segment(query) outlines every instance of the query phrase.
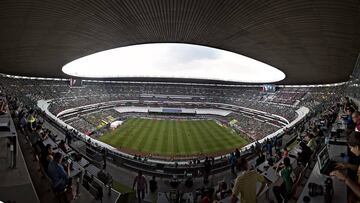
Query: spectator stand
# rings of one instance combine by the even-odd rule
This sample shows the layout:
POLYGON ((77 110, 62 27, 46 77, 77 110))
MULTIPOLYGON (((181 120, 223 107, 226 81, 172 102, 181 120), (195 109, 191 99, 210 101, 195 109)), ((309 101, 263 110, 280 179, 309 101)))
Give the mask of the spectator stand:
MULTIPOLYGON (((97 200, 101 200, 103 202, 117 202, 121 195, 122 194, 112 188, 106 183, 102 182, 97 176, 101 170, 92 164, 91 158, 85 159, 86 155, 82 154, 81 159, 74 161, 73 169, 71 172, 71 177, 77 177, 80 179, 76 182, 79 184, 82 184, 84 188, 88 190, 97 200)), ((75 148, 70 147, 73 145, 70 145, 66 154, 68 156, 75 160, 75 155, 80 152, 75 148)), ((62 136, 62 139, 65 139, 63 133, 59 130, 55 128, 50 124, 46 122, 46 126, 49 127, 52 132, 57 134, 58 136, 62 136)), ((49 138, 44 141, 53 145, 58 145, 54 141, 49 138)), ((58 149, 63 153, 62 150, 58 149)))
MULTIPOLYGON (((61 120, 57 118, 50 112, 49 113, 48 106, 49 106, 48 102, 44 101, 39 101, 38 104, 39 107, 43 110, 51 117, 56 120, 59 123, 65 127, 69 129, 73 129, 72 127, 65 123, 61 120)), ((86 136, 87 135, 82 135, 84 138, 89 139, 94 143, 98 145, 99 146, 108 148, 108 149, 117 151, 117 153, 124 155, 122 156, 127 156, 131 158, 132 156, 125 153, 121 152, 106 144, 99 141, 86 136)), ((296 123, 303 118, 309 110, 304 107, 303 107, 298 110, 298 114, 299 114, 298 118, 296 119, 286 126, 287 127, 294 125, 296 123)), ((267 138, 273 137, 278 135, 282 133, 283 132, 282 130, 278 130, 278 131, 270 135, 269 135, 265 138, 260 140, 259 142, 262 142, 267 138)), ((148 159, 149 162, 159 163, 159 161, 157 160, 148 159)), ((187 164, 187 162, 181 163, 183 162, 178 162, 179 165, 183 164, 187 164)), ((250 148, 252 144, 251 144, 243 148, 250 148)), ((215 103, 213 104, 220 105, 219 103, 215 103)), ((216 159, 219 159, 219 157, 216 157, 216 159)), ((231 105, 229 106, 233 106, 235 105, 231 105)))
MULTIPOLYGON (((248 153, 252 154, 250 153, 255 151, 251 149, 251 146, 247 151, 243 152, 245 153, 250 152, 248 153)), ((265 104, 264 103, 264 108, 269 107, 267 108, 272 108, 272 106, 268 106, 265 104)), ((84 92, 79 92, 76 94, 80 95, 85 93, 84 92)), ((226 102, 230 100, 231 99, 227 100, 229 99, 223 99, 224 102, 226 102)), ((62 95, 56 95, 55 93, 54 97, 59 97, 62 95)), ((314 109, 321 106, 318 105, 314 107, 314 109)), ((211 100, 216 101, 220 101, 215 99, 213 100, 212 98, 211 100)), ((86 100, 86 97, 85 99, 79 100, 80 101, 86 100)), ((251 104, 247 104, 249 105, 250 108, 251 106, 251 104)), ((273 108, 276 109, 282 109, 280 108, 273 108)), ((220 96, 223 96, 223 94, 220 94, 220 96)), ((77 102, 79 102, 77 101, 75 102, 73 103, 75 104, 77 102)), ((241 102, 240 100, 236 102, 241 102)), ((279 136, 282 136, 283 134, 282 135, 280 134, 279 136)), ((90 102, 96 101, 94 100, 90 102)), ((270 112, 274 112, 273 110, 270 112)), ((97 147, 95 146, 97 145, 93 146, 93 147, 97 147)), ((261 146, 260 142, 259 145, 261 146)), ((73 94, 73 93, 74 92, 70 93, 73 94)), ((252 102, 255 103, 257 102, 252 102)), ((287 132, 282 132, 285 133, 287 132)), ((150 91, 149 89, 148 91, 150 91)), ((256 101, 255 99, 254 101, 256 101)), ((285 107, 284 109, 286 109, 285 107)), ((311 109, 313 109, 312 107, 311 109)), ((252 146, 254 146, 253 144, 252 146)), ((85 88, 84 89, 85 91, 85 88)), ((101 88, 100 89, 101 91, 101 88)), ((101 147, 100 148, 101 150, 101 147)))
POLYGON ((8 154, 9 152, 10 154, 9 160, 9 164, 6 164, 10 167, 8 168, 16 168, 17 148, 18 150, 17 141, 17 134, 14 123, 7 105, 7 101, 5 97, 1 95, 0 99, 2 102, 0 103, 3 103, 0 116, 0 139, 6 139, 8 140, 8 144, 6 148, 8 154))
MULTIPOLYGON (((143 171, 143 167, 139 168, 137 169, 142 169, 143 171)), ((90 168, 90 167, 89 166, 89 168, 90 168)))
MULTIPOLYGON (((77 153, 69 146, 65 143, 65 151, 61 150, 58 144, 60 140, 64 140, 65 138, 62 133, 58 131, 45 121, 46 127, 50 128, 52 135, 41 141, 41 144, 45 146, 49 144, 53 150, 53 152, 59 152, 64 155, 64 160, 71 160, 71 168, 69 178, 73 178, 75 190, 77 195, 79 195, 80 191, 85 191, 82 186, 84 178, 87 173, 86 167, 89 166, 90 162, 82 157, 78 158, 77 153)), ((110 187, 107 186, 98 179, 96 177, 91 177, 92 181, 91 181, 89 186, 89 181, 84 184, 90 187, 84 188, 89 190, 90 194, 94 195, 95 199, 101 200, 103 202, 116 202, 119 198, 121 194, 110 187), (110 191, 110 195, 104 195, 104 191, 110 191)), ((31 133, 27 135, 29 142, 34 150, 34 156, 38 162, 39 166, 43 163, 39 163, 39 155, 40 149, 38 140, 43 139, 36 133, 31 133)), ((43 174, 49 182, 49 187, 51 191, 52 188, 51 179, 47 175, 42 169, 43 174)))
POLYGON ((6 99, 3 95, 0 98, 2 105, 0 119, 0 148, 3 150, 0 150, 0 192, 0 200, 7 202, 30 202, 39 203, 40 201, 38 197, 34 187, 33 182, 28 171, 28 168, 24 158, 23 150, 19 147, 18 142, 18 134, 15 127, 13 119, 10 114, 9 107, 6 99))

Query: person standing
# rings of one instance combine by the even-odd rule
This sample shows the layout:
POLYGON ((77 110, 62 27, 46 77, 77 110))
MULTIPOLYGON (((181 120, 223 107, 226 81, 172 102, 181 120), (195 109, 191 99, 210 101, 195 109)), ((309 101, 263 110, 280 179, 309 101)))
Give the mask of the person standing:
POLYGON ((72 134, 67 130, 65 135, 65 139, 68 145, 70 145, 72 141, 72 134))
POLYGON ((143 176, 142 171, 138 171, 138 175, 134 178, 133 187, 133 191, 136 183, 136 190, 138 201, 140 203, 145 197, 145 193, 149 192, 148 191, 148 187, 147 182, 145 176, 143 176))
POLYGON ((56 152, 58 153, 55 153, 53 160, 49 162, 47 172, 48 172, 48 176, 51 178, 52 182, 52 186, 55 192, 63 192, 65 188, 68 183, 70 172, 70 164, 67 164, 67 168, 66 172, 62 164, 63 156, 60 152, 56 152))
POLYGON ((281 203, 282 202, 287 202, 287 201, 290 196, 292 190, 293 182, 292 178, 293 170, 290 161, 291 160, 287 157, 286 156, 283 160, 283 164, 281 167, 280 164, 276 170, 277 172, 280 167, 282 168, 279 173, 280 177, 282 178, 284 182, 279 186, 274 186, 273 189, 274 194, 277 200, 277 202, 281 203))
POLYGON ((268 151, 268 153, 270 156, 271 158, 272 156, 272 144, 270 140, 267 140, 266 147, 268 151))
POLYGON ((235 169, 236 165, 236 163, 237 159, 233 151, 230 155, 229 159, 230 167, 231 165, 231 170, 232 174, 236 175, 235 169))
POLYGON ((204 181, 203 179, 204 184, 206 184, 210 181, 208 179, 210 175, 212 165, 211 167, 211 163, 208 157, 206 157, 204 163, 204 181))
POLYGON ((151 193, 155 193, 158 187, 157 184, 156 177, 154 176, 153 175, 152 180, 149 181, 150 189, 151 193))
POLYGON ((313 134, 310 133, 308 134, 307 135, 308 140, 307 145, 311 150, 313 152, 315 152, 317 146, 315 138, 313 134))
POLYGON ((32 110, 29 110, 29 113, 27 119, 27 124, 29 132, 33 132, 37 129, 35 128, 36 126, 36 121, 35 114, 34 110, 30 109, 32 110))
POLYGON ((237 147, 235 150, 235 155, 238 160, 240 157, 240 151, 237 147))
POLYGON ((265 180, 263 176, 258 174, 255 170, 250 169, 247 160, 244 157, 239 159, 241 160, 236 164, 238 164, 238 168, 241 172, 241 174, 235 179, 235 183, 234 186, 232 190, 232 195, 231 202, 234 203, 238 202, 239 199, 241 203, 255 203, 256 201, 257 196, 258 195, 261 194, 265 186, 265 180), (256 185, 257 181, 261 183, 261 187, 258 193, 258 194, 256 194, 256 185))
POLYGON ((107 150, 105 147, 103 150, 103 170, 107 169, 106 168, 107 162, 106 158, 107 160, 107 150))

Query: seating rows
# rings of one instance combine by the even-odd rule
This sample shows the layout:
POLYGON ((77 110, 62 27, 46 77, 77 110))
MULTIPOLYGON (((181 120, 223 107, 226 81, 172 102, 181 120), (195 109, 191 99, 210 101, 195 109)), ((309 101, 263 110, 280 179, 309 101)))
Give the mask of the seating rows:
MULTIPOLYGON (((24 108, 19 112, 13 112, 15 117, 14 119, 20 134, 25 137, 31 148, 34 158, 37 162, 41 176, 47 180, 48 184, 48 191, 52 191, 56 198, 61 202, 67 202, 75 200, 75 197, 80 194, 79 185, 82 184, 88 186, 88 190, 93 194, 96 199, 101 199, 103 196, 103 191, 108 189, 106 185, 97 179, 98 174, 92 174, 91 177, 92 181, 83 182, 83 177, 86 177, 89 172, 86 168, 92 165, 92 164, 68 145, 62 140, 65 138, 55 134, 45 127, 44 121, 40 115, 36 114, 33 110, 24 108), (55 179, 48 169, 48 165, 55 161, 57 154, 61 154, 63 162, 60 162, 64 168, 69 167, 69 171, 67 174, 68 181, 62 189, 58 187, 57 179, 55 179), (26 125, 21 125, 21 122, 24 117, 28 117, 26 125), (29 115, 33 117, 33 119, 29 119, 29 115), (45 158, 45 153, 47 154, 45 158)), ((113 196, 118 196, 121 194, 112 190, 113 196)), ((19 102, 18 106, 22 106, 19 102)), ((10 109, 18 109, 13 107, 10 109)))

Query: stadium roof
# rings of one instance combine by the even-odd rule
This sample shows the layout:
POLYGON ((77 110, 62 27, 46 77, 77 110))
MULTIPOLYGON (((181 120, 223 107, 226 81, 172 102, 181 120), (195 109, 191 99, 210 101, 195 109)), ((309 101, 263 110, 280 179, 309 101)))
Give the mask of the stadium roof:
POLYGON ((8 74, 44 77, 69 77, 62 72, 62 66, 75 59, 97 52, 113 48, 144 43, 167 42, 177 42, 204 45, 231 51, 253 58, 278 68, 286 74, 286 78, 278 84, 305 84, 334 83, 348 80, 356 61, 360 48, 360 0, 336 0, 310 1, 300 0, 293 1, 283 0, 275 1, 261 0, 156 0, 150 1, 140 0, 74 1, 64 0, 51 1, 11 0, 2 0, 0 4, 0 72, 8 74))

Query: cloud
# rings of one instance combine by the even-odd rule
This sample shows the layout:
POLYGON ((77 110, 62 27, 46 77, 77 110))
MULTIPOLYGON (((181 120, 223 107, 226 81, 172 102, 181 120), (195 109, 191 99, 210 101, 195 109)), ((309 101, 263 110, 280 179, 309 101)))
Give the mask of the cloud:
POLYGON ((174 57, 180 63, 190 63, 195 60, 215 59, 219 57, 219 54, 216 49, 211 48, 207 48, 203 46, 196 45, 182 44, 165 44, 165 46, 168 46, 169 51, 169 55, 174 57))
POLYGON ((204 79, 210 79, 228 81, 265 83, 283 80, 285 76, 283 72, 269 65, 241 55, 231 52, 203 46, 187 44, 169 43, 156 43, 154 44, 144 44, 118 48, 96 53, 73 61, 67 64, 63 68, 63 72, 69 75, 81 77, 92 77, 96 78, 109 77, 166 77, 204 79))

